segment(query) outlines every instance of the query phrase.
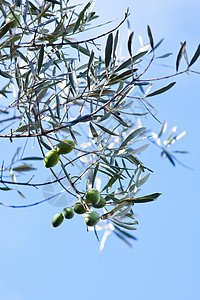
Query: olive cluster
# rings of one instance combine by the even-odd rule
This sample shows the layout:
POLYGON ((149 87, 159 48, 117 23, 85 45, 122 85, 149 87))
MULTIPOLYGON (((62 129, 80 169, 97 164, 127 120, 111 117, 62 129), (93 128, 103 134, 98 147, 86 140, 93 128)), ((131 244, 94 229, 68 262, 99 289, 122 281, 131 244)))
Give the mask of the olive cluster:
POLYGON ((62 213, 57 213, 53 218, 52 223, 53 227, 57 227, 63 222, 64 218, 69 219, 73 218, 74 214, 74 212, 78 214, 85 214, 84 219, 85 222, 87 226, 94 226, 99 222, 100 218, 100 216, 98 212, 91 210, 90 211, 91 206, 98 209, 103 207, 106 205, 106 201, 100 194, 96 189, 92 188, 86 192, 85 203, 86 205, 82 204, 80 200, 75 203, 74 209, 70 207, 68 207, 63 209, 62 213))
POLYGON ((58 144, 55 151, 55 149, 53 149, 46 153, 44 160, 44 164, 46 168, 50 168, 54 166, 58 163, 60 154, 67 154, 72 151, 75 145, 75 144, 73 141, 69 140, 64 140, 58 144))

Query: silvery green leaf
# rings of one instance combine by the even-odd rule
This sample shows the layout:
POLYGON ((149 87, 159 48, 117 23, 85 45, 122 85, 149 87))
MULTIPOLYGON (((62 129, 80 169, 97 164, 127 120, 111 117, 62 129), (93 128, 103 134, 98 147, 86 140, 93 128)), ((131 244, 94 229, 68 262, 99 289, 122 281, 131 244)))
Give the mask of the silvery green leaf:
POLYGON ((18 69, 18 67, 16 64, 15 71, 15 77, 17 84, 17 85, 20 91, 21 88, 20 77, 18 69))
POLYGON ((115 226, 115 228, 127 237, 132 239, 136 240, 138 239, 129 233, 120 229, 119 227, 115 226))
POLYGON ((38 61, 38 75, 42 66, 44 55, 44 46, 43 43, 40 49, 38 61))
POLYGON ((144 168, 142 164, 137 158, 132 155, 126 155, 128 156, 123 157, 127 159, 132 163, 139 168, 140 167, 144 172, 144 168))
POLYGON ((49 105, 48 109, 50 113, 50 115, 54 122, 57 124, 57 119, 56 119, 52 110, 50 106, 49 105))
POLYGON ((58 1, 54 0, 46 0, 44 1, 50 2, 54 4, 56 4, 60 5, 62 4, 58 1))
POLYGON ((161 194, 162 193, 154 193, 146 196, 134 198, 130 201, 133 201, 133 203, 144 203, 153 201, 158 198, 161 194))
POLYGON ((110 63, 111 59, 113 44, 113 35, 114 34, 110 33, 107 39, 105 51, 105 64, 106 68, 108 68, 110 63))
POLYGON ((41 157, 26 157, 24 158, 20 159, 22 160, 43 160, 43 158, 41 157))
POLYGON ((157 138, 160 138, 162 134, 164 134, 166 132, 167 126, 167 121, 164 121, 164 122, 160 131, 158 134, 157 138))
POLYGON ((119 177, 112 177, 104 187, 101 192, 104 192, 102 191, 109 189, 107 188, 111 188, 114 183, 115 183, 118 178, 119 177))
POLYGON ((23 12, 22 13, 23 19, 26 25, 26 20, 27 16, 28 8, 29 1, 27 0, 26 1, 23 7, 23 12))
POLYGON ((70 84, 73 90, 77 95, 78 91, 78 81, 76 75, 74 63, 74 59, 73 61, 72 59, 71 64, 68 65, 68 73, 70 84))
POLYGON ((113 231, 116 235, 130 247, 132 247, 132 245, 119 233, 115 231, 113 231))
POLYGON ((91 122, 89 123, 91 134, 92 132, 92 135, 96 141, 97 137, 98 139, 98 134, 95 129, 91 122))
POLYGON ((97 126, 105 132, 109 134, 110 135, 118 136, 119 135, 115 133, 104 127, 99 124, 96 124, 96 126, 97 126))
POLYGON ((159 89, 156 91, 147 95, 146 98, 149 97, 151 97, 165 92, 173 87, 176 83, 177 82, 173 82, 169 84, 160 89, 159 89))
POLYGON ((73 43, 69 43, 69 44, 71 47, 76 49, 82 53, 88 56, 90 56, 90 51, 86 48, 83 47, 83 46, 75 44, 76 43, 71 44, 73 43))
POLYGON ((94 184, 96 176, 98 171, 99 165, 99 163, 97 163, 94 169, 92 176, 92 180, 91 181, 92 187, 94 187, 94 184))
POLYGON ((60 100, 58 95, 56 93, 56 109, 58 118, 60 121, 60 100))
POLYGON ((122 118, 115 113, 114 112, 112 113, 115 118, 115 120, 116 118, 118 122, 123 125, 123 126, 128 128, 129 126, 122 118))
POLYGON ((150 173, 148 173, 148 174, 138 181, 138 187, 142 186, 148 179, 150 175, 150 173))
POLYGON ((115 63, 117 56, 117 51, 119 40, 119 30, 117 30, 114 40, 113 49, 113 62, 115 63))
POLYGON ((174 53, 166 53, 166 54, 156 57, 156 59, 166 58, 172 55, 174 53))
POLYGON ((122 148, 126 146, 130 141, 134 139, 138 136, 144 133, 146 129, 145 127, 140 127, 142 128, 139 128, 131 132, 125 139, 120 146, 120 148, 122 148))
POLYGON ((128 42, 128 50, 131 57, 132 57, 132 41, 134 33, 135 32, 132 32, 129 37, 128 42))
POLYGON ((176 72, 178 72, 179 67, 182 56, 185 50, 186 45, 186 41, 183 43, 182 44, 178 54, 176 62, 176 72))
POLYGON ((11 28, 12 22, 10 22, 6 23, 2 28, 1 26, 0 33, 0 38, 2 38, 9 30, 11 28))
POLYGON ((161 156, 165 155, 169 160, 174 167, 175 165, 175 164, 174 160, 170 154, 170 153, 165 150, 164 149, 161 153, 161 156))
POLYGON ((140 53, 139 53, 134 56, 131 58, 130 58, 124 62, 115 69, 115 73, 121 70, 130 66, 131 64, 138 63, 140 59, 146 55, 149 51, 145 51, 140 53))
POLYGON ((200 44, 199 44, 197 49, 195 53, 190 62, 188 67, 189 67, 194 64, 200 55, 200 44))
POLYGON ((136 230, 138 229, 130 225, 126 225, 125 223, 117 221, 118 220, 114 220, 110 218, 109 219, 110 221, 119 226, 126 229, 131 230, 136 230))
POLYGON ((41 70, 40 74, 41 72, 41 74, 46 72, 46 69, 47 71, 52 64, 53 64, 54 60, 52 57, 44 66, 41 70))
POLYGON ((154 52, 154 43, 152 33, 150 28, 148 24, 147 29, 147 30, 150 42, 151 47, 154 52))
POLYGON ((11 188, 7 187, 0 187, 0 190, 4 191, 8 191, 13 190, 11 188))
POLYGON ((142 152, 146 150, 146 149, 149 145, 150 144, 146 144, 136 149, 130 151, 131 154, 134 155, 142 152))
POLYGON ((52 148, 47 144, 43 141, 42 137, 39 138, 39 139, 41 143, 46 149, 51 150, 52 148))
POLYGON ((1 70, 0 71, 0 76, 4 77, 5 78, 11 79, 12 77, 12 76, 5 72, 1 70))
POLYGON ((21 172, 29 171, 36 170, 36 168, 32 167, 32 166, 27 164, 23 164, 23 165, 16 167, 12 168, 12 170, 13 170, 20 173, 21 172))
POLYGON ((75 25, 73 31, 74 34, 80 26, 84 18, 86 12, 92 3, 92 1, 93 0, 89 1, 80 13, 75 25))

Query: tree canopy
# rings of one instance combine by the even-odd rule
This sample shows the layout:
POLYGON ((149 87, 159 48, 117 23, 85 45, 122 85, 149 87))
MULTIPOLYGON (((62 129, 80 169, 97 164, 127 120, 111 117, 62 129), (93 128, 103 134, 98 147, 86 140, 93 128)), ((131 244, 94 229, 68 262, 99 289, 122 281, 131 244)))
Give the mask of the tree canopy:
POLYGON ((153 171, 142 162, 142 153, 148 146, 152 147, 157 146, 162 157, 166 157, 173 166, 179 162, 176 153, 186 153, 186 151, 174 150, 170 147, 186 133, 178 133, 175 125, 166 137, 167 122, 161 123, 151 102, 151 98, 166 92, 174 87, 176 77, 184 73, 199 73, 192 68, 200 54, 200 45, 191 59, 187 57, 186 42, 180 43, 173 73, 162 77, 148 78, 148 72, 156 60, 168 57, 172 53, 165 53, 161 56, 157 56, 157 49, 164 40, 156 41, 149 26, 147 28, 146 44, 141 41, 141 47, 136 51, 134 46, 134 32, 131 32, 126 44, 128 56, 123 58, 118 55, 120 28, 128 20, 129 10, 125 12, 124 19, 108 31, 102 30, 102 34, 94 36, 90 33, 104 24, 96 25, 97 16, 94 10, 94 1, 90 1, 85 5, 72 5, 69 0, 23 1, 6 1, 2 0, 0 4, 0 71, 1 83, 0 88, 1 102, 0 106, 1 140, 8 139, 12 144, 17 140, 21 140, 21 147, 16 147, 16 151, 9 163, 1 159, 0 189, 2 193, 14 190, 25 200, 24 188, 31 187, 34 193, 35 188, 47 191, 52 186, 57 186, 59 191, 34 203, 21 205, 1 203, 2 205, 14 208, 21 207, 30 207, 45 202, 49 202, 56 206, 62 206, 63 210, 55 215, 52 222, 54 227, 59 226, 65 218, 70 220, 76 214, 84 214, 86 226, 95 232, 97 239, 99 230, 112 231, 122 240, 131 246, 129 239, 137 239, 130 232, 136 229, 137 223, 133 209, 135 204, 153 201, 161 195, 159 190, 144 196, 141 188, 153 171), (156 133, 146 126, 144 117, 149 117, 160 123, 160 131, 156 133), (40 174, 45 167, 51 176, 45 181, 42 175, 39 182, 35 181, 34 174, 40 174), (69 200, 58 205, 56 198, 61 194, 65 194, 69 200), (186 67, 180 71, 180 63, 184 59, 186 67), (104 37, 104 44, 100 46, 98 41, 104 37), (30 150, 30 142, 34 139, 34 146, 30 150), (155 81, 160 87, 154 88, 155 81))

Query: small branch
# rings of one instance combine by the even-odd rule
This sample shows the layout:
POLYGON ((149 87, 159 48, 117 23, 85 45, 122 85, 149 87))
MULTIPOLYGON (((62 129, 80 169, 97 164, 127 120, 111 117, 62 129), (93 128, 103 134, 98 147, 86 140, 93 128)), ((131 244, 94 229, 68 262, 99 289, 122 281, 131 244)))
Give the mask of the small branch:
MULTIPOLYGON (((128 17, 129 15, 128 11, 127 13, 125 13, 124 19, 114 28, 108 31, 107 32, 102 34, 95 37, 84 40, 73 42, 67 41, 69 42, 53 43, 48 43, 45 45, 46 47, 51 46, 53 47, 58 46, 73 45, 77 45, 90 42, 94 42, 94 40, 99 39, 113 32, 119 28, 125 21, 128 17)), ((41 47, 42 45, 42 43, 37 43, 39 44, 33 43, 23 43, 20 45, 18 45, 18 48, 23 47, 41 47)))

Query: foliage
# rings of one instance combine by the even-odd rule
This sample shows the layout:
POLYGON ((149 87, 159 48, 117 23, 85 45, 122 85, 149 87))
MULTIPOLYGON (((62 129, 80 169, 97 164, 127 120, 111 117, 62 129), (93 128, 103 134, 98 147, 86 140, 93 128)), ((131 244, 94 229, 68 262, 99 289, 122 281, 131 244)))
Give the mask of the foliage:
MULTIPOLYGON (((175 126, 163 144, 160 138, 165 133, 167 123, 161 124, 161 130, 157 135, 141 125, 142 116, 149 115, 159 122, 149 98, 165 93, 175 85, 174 77, 187 72, 196 72, 190 69, 200 55, 200 45, 189 62, 186 51, 186 42, 182 43, 177 56, 175 73, 164 77, 146 78, 146 74, 155 60, 168 57, 170 52, 159 57, 155 53, 162 41, 155 43, 151 29, 147 25, 148 44, 142 45, 135 54, 132 47, 134 35, 132 31, 127 42, 129 57, 122 59, 117 55, 119 40, 119 29, 129 16, 128 10, 123 20, 113 29, 98 36, 84 38, 84 33, 103 24, 92 26, 98 17, 93 10, 94 1, 89 1, 85 6, 71 5, 68 0, 47 0, 42 2, 17 0, 13 3, 2 0, 0 6, 0 19, 2 24, 0 31, 0 76, 2 80, 0 93, 3 99, 0 111, 2 129, 0 139, 9 139, 12 144, 18 139, 25 141, 23 147, 18 148, 9 165, 5 166, 2 160, 0 183, 2 192, 15 190, 23 197, 23 187, 42 188, 43 186, 58 185, 71 197, 71 208, 79 200, 87 211, 93 210, 84 199, 87 191, 91 188, 97 188, 106 202, 106 206, 102 208, 101 221, 93 228, 97 236, 97 230, 112 231, 130 246, 128 239, 136 239, 127 231, 136 229, 137 222, 132 208, 135 203, 145 203, 157 199, 161 193, 138 196, 142 186, 148 179, 152 170, 142 162, 140 153, 146 149, 149 143, 155 143, 159 148, 162 156, 166 156, 173 165, 175 165, 177 151, 171 151, 170 146, 185 134, 176 134, 175 126), (64 138, 73 141, 73 151, 66 154, 59 154, 59 165, 48 170, 54 177, 52 181, 33 182, 33 175, 24 181, 20 179, 23 175, 38 172, 35 165, 36 161, 41 161, 40 169, 44 169, 44 156, 50 150, 55 148, 64 138), (36 143, 31 155, 24 156, 27 142, 33 138, 36 143), (102 37, 106 37, 104 56, 99 55, 99 45, 95 43, 102 37), (153 83, 171 79, 171 82, 161 84, 157 90, 152 89, 153 83), (185 70, 179 71, 181 59, 185 58, 187 66, 185 70), (13 20, 6 22, 6 17, 11 13, 17 25, 14 29, 13 20), (63 182, 67 179, 67 187, 63 182)), ((21 207, 28 207, 51 200, 47 198, 32 204, 26 204, 21 207)), ((0 204, 10 207, 20 207, 16 205, 0 204)))

